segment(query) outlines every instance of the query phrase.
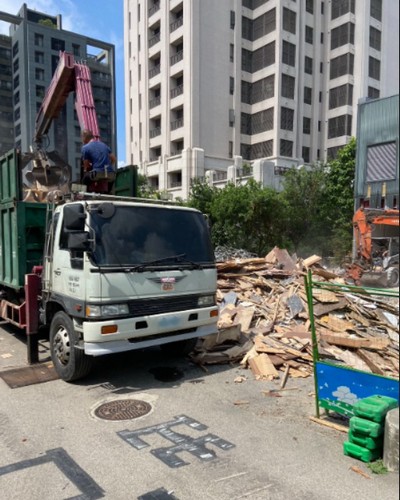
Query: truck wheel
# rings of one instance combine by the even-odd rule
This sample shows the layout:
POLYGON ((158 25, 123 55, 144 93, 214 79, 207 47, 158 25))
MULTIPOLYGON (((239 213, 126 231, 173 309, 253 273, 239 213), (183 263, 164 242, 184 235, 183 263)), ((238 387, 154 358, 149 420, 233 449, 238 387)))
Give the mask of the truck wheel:
POLYGON ((50 348, 51 356, 55 369, 62 380, 69 382, 82 378, 88 374, 92 365, 92 358, 86 355, 82 350, 74 347, 77 339, 71 318, 65 313, 61 311, 55 314, 51 323, 50 330, 50 348))
POLYGON ((198 339, 194 338, 195 339, 189 339, 176 342, 169 343, 163 344, 160 346, 163 352, 165 352, 169 356, 179 356, 179 357, 187 355, 193 351, 197 343, 198 339))
POLYGON ((399 269, 395 267, 390 267, 387 271, 387 279, 388 287, 398 287, 399 285, 399 269))

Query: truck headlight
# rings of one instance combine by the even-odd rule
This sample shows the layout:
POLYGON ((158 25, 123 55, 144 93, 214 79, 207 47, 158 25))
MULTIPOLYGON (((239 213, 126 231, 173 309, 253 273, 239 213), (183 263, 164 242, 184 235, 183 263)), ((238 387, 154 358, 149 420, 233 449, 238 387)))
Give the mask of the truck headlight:
POLYGON ((216 301, 215 300, 215 296, 214 294, 212 295, 202 296, 198 298, 198 306, 203 307, 207 307, 215 305, 216 301))
POLYGON ((108 317, 123 316, 129 314, 129 308, 127 304, 111 304, 109 305, 105 305, 101 306, 97 305, 88 305, 86 308, 86 316, 93 318, 108 317))

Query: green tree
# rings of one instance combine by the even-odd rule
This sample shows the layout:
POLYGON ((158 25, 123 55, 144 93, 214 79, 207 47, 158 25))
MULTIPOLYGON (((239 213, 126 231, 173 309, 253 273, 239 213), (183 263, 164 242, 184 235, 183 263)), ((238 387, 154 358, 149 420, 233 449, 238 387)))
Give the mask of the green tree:
POLYGON ((211 203, 214 198, 218 193, 219 189, 209 185, 205 180, 199 179, 193 179, 191 185, 189 196, 187 201, 187 205, 191 207, 199 210, 203 213, 210 217, 211 217, 211 203))
POLYGON ((285 176, 284 183, 284 188, 280 196, 284 206, 282 210, 282 216, 284 220, 285 241, 291 242, 292 247, 291 250, 295 250, 299 255, 308 254, 311 252, 325 254, 328 250, 325 245, 326 239, 330 234, 330 228, 326 226, 321 209, 323 205, 325 184, 326 184, 326 172, 323 165, 317 164, 310 167, 293 168, 289 170, 285 176))
POLYGON ((352 246, 352 220, 354 209, 354 187, 356 156, 356 139, 352 137, 350 141, 347 145, 340 149, 335 160, 330 161, 327 166, 327 171, 325 192, 323 208, 325 218, 327 223, 332 229, 332 233, 330 241, 330 245, 333 251, 333 255, 338 261, 342 261, 346 254, 350 253, 352 246))
POLYGON ((53 23, 50 19, 46 18, 48 19, 43 19, 39 20, 38 24, 51 28, 56 29, 57 27, 57 25, 53 23))

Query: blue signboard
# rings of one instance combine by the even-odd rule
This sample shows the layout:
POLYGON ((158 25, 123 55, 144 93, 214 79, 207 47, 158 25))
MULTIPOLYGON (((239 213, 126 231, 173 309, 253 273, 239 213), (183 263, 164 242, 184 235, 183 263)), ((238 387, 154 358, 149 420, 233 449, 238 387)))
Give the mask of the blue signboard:
POLYGON ((399 380, 389 378, 345 367, 317 361, 316 366, 317 392, 318 403, 321 407, 350 417, 354 415, 353 410, 354 405, 361 399, 377 395, 390 397, 399 401, 399 380))

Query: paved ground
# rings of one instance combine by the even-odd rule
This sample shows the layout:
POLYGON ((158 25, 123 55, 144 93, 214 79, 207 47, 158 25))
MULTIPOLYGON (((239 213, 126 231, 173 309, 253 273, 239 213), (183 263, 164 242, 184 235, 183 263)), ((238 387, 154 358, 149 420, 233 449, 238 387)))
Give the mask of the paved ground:
MULTIPOLYGON (((249 371, 240 369, 237 365, 209 367, 207 373, 185 359, 167 359, 156 349, 100 359, 90 377, 81 383, 67 384, 58 380, 12 389, 0 378, 0 498, 4 500, 19 499, 42 500, 107 498, 113 500, 139 499, 218 500, 293 500, 348 500, 391 500, 399 498, 399 474, 374 475, 364 463, 344 456, 342 447, 347 435, 312 422, 308 418, 315 413, 312 379, 300 380, 290 379, 280 397, 266 396, 263 391, 280 388, 278 383, 255 381, 249 371), (150 405, 151 411, 141 418, 119 421, 109 421, 96 417, 95 411, 103 402, 137 399, 150 405), (233 381, 240 374, 247 379, 240 384, 233 381), (354 466, 370 478, 353 471, 354 466)), ((26 364, 24 339, 7 327, 7 331, 0 328, 0 371, 26 364)), ((48 360, 47 344, 42 343, 41 360, 48 360)))

